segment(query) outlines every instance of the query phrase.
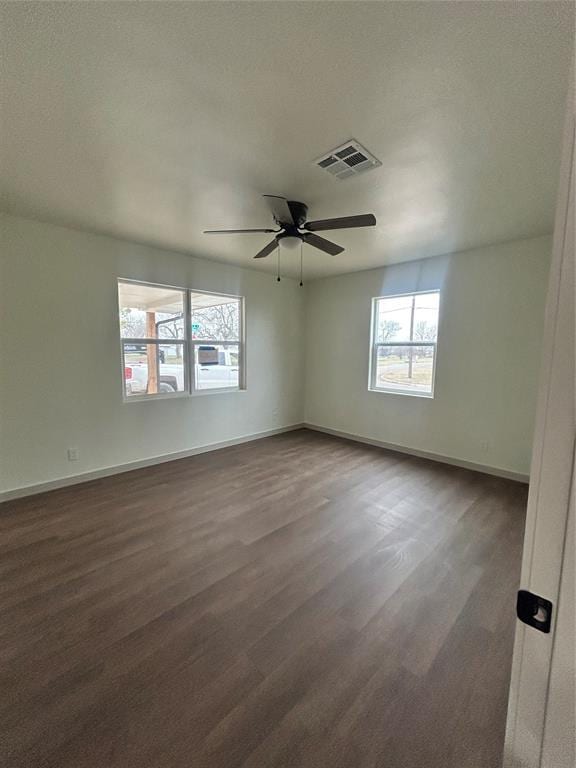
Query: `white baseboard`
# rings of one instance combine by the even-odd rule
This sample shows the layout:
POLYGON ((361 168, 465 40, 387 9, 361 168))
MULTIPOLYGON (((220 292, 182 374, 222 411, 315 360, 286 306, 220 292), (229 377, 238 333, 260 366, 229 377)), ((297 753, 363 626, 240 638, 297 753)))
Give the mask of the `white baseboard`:
POLYGON ((305 422, 302 426, 307 429, 358 442, 410 455, 475 471, 524 483, 529 483, 529 475, 520 473, 510 470, 481 464, 411 448, 378 440, 305 422))
POLYGON ((444 456, 378 440, 309 423, 300 423, 239 437, 224 441, 202 445, 188 450, 171 453, 123 464, 90 471, 49 481, 0 492, 0 503, 86 482, 97 479, 180 459, 245 443, 303 428, 370 445, 480 472, 525 483, 529 483, 529 476, 518 472, 444 456))
POLYGON ((0 492, 0 503, 15 499, 38 494, 44 492, 78 484, 105 477, 168 462, 249 442, 303 428, 303 424, 299 423, 239 437, 224 441, 198 446, 189 450, 181 451, 94 470, 41 483, 0 492))

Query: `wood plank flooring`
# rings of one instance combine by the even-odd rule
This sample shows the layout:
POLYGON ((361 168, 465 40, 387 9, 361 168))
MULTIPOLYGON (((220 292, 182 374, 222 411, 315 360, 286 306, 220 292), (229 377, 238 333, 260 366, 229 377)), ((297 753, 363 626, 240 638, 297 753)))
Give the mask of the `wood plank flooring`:
POLYGON ((519 572, 527 490, 519 484, 303 430, 0 505, 0 765, 15 768, 500 768, 514 627, 514 602, 519 572))

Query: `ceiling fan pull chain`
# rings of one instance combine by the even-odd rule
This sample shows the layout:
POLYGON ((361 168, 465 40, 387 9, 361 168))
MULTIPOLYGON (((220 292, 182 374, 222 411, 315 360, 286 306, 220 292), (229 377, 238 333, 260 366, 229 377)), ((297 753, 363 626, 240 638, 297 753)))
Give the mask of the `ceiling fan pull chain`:
POLYGON ((300 282, 299 284, 301 288, 303 285, 303 243, 301 240, 300 249, 300 282))
POLYGON ((280 277, 280 244, 278 241, 278 250, 277 269, 277 282, 280 282, 281 278, 280 277))

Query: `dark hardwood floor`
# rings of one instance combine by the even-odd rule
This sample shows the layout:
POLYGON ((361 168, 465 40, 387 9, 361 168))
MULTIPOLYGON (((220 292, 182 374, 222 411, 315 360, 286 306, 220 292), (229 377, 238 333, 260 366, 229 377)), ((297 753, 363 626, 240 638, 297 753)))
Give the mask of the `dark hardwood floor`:
POLYGON ((519 575, 526 495, 523 485, 303 430, 0 505, 0 638, 1 690, 0 765, 13 768, 498 768, 502 750, 513 638, 515 592, 519 575))

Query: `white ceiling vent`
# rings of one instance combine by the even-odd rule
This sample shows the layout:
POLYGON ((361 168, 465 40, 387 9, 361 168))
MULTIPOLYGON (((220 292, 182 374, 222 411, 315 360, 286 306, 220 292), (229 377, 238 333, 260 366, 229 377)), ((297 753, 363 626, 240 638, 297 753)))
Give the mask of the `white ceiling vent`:
POLYGON ((317 166, 339 179, 343 180, 357 175, 381 165, 381 162, 363 147, 360 143, 353 139, 336 148, 314 161, 317 166))

